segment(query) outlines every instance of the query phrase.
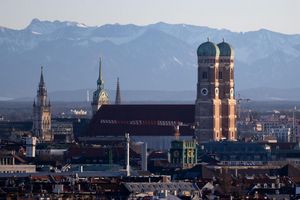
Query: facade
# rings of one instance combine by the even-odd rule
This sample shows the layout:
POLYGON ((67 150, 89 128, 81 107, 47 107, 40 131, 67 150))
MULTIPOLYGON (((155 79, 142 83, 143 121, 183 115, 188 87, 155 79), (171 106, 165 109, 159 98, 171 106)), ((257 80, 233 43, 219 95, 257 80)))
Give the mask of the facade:
POLYGON ((33 108, 33 132, 34 136, 38 138, 41 141, 45 142, 49 142, 53 140, 53 135, 51 129, 51 108, 50 101, 48 101, 47 91, 46 88, 43 75, 43 67, 41 67, 41 73, 40 78, 39 87, 37 92, 36 101, 34 99, 33 108))
POLYGON ((143 199, 155 199, 151 197, 158 197, 157 199, 200 199, 200 190, 197 186, 197 185, 189 182, 185 182, 181 181, 173 182, 167 181, 169 182, 128 182, 124 183, 125 188, 127 189, 130 194, 128 198, 129 199, 138 199, 139 197, 144 196, 145 198, 143 199))
POLYGON ((200 157, 204 155, 209 155, 214 157, 220 164, 225 165, 237 165, 246 166, 251 165, 249 166, 255 165, 255 166, 259 165, 263 165, 267 164, 267 162, 271 160, 271 151, 268 145, 261 144, 257 143, 239 142, 224 141, 220 142, 212 141, 214 142, 209 142, 200 144, 198 148, 198 154, 200 157))
POLYGON ((26 143, 26 157, 34 158, 36 153, 36 142, 37 138, 35 137, 28 137, 25 139, 26 143))
POLYGON ((54 141, 58 143, 69 143, 73 142, 74 138, 73 129, 73 125, 72 121, 65 121, 59 120, 61 121, 55 120, 52 123, 52 130, 54 138, 54 141))
POLYGON ((225 139, 233 141, 237 139, 235 122, 236 118, 235 111, 235 106, 236 102, 234 96, 234 78, 233 61, 234 57, 233 50, 229 44, 223 42, 217 45, 209 41, 207 41, 199 46, 197 51, 198 61, 198 72, 197 95, 195 111, 195 118, 196 128, 195 133, 199 142, 212 141, 219 141, 225 139))
POLYGON ((278 142, 296 142, 297 134, 293 135, 293 131, 294 129, 296 133, 298 129, 298 128, 291 123, 287 121, 269 120, 266 121, 256 122, 256 129, 259 141, 260 140, 265 141, 265 138, 273 138, 278 142))
POLYGON ((97 89, 93 94, 93 100, 91 106, 92 104, 92 111, 93 115, 98 111, 101 106, 101 105, 108 104, 109 104, 109 98, 107 93, 104 89, 104 82, 102 78, 102 67, 101 60, 100 58, 99 65, 99 76, 97 82, 97 89))
POLYGON ((170 155, 171 157, 171 163, 173 166, 174 167, 186 168, 190 168, 196 165, 197 163, 197 148, 196 141, 194 140, 187 140, 183 141, 175 140, 171 143, 170 155))
POLYGON ((278 142, 292 142, 292 135, 291 133, 292 127, 278 122, 277 123, 271 122, 264 122, 263 125, 264 135, 268 135, 273 136, 277 139, 278 142))
POLYGON ((17 155, 15 151, 9 151, 2 149, 0 153, 0 174, 7 173, 32 173, 36 172, 36 166, 34 165, 29 165, 25 163, 25 160, 24 160, 17 155))

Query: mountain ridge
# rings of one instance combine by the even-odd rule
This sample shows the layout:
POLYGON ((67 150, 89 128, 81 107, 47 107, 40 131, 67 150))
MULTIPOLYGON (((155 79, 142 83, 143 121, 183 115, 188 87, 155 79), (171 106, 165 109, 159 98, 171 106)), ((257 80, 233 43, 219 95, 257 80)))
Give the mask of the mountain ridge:
POLYGON ((292 88, 296 85, 300 85, 300 80, 297 76, 300 72, 298 65, 300 61, 300 34, 284 34, 263 29, 256 31, 239 33, 224 29, 216 29, 207 27, 184 24, 169 24, 161 22, 143 26, 131 24, 126 25, 114 24, 108 24, 100 26, 87 26, 82 23, 63 21, 42 21, 35 18, 26 28, 19 30, 0 28, 0 70, 5 73, 0 74, 0 86, 1 96, 12 98, 35 95, 39 74, 39 69, 42 64, 45 70, 45 77, 48 90, 71 90, 85 88, 91 88, 96 84, 99 56, 103 57, 103 71, 106 88, 114 88, 116 77, 120 77, 122 88, 136 90, 195 90, 197 78, 197 59, 196 50, 199 44, 206 41, 207 36, 216 43, 221 42, 223 38, 234 46, 235 52, 235 75, 237 91, 253 87, 275 87, 292 88))

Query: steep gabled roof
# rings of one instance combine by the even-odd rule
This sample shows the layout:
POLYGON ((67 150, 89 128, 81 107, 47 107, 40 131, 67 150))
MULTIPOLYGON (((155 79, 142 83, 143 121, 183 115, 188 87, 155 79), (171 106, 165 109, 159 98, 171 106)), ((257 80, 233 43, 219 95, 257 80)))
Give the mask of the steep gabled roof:
POLYGON ((181 123, 180 130, 180 134, 184 136, 192 136, 194 133, 192 126, 194 122, 195 110, 195 105, 181 104, 175 105, 153 104, 151 105, 102 105, 98 111, 94 116, 88 128, 87 135, 92 136, 115 135, 122 136, 127 132, 134 136, 149 136, 153 135, 162 136, 170 136, 174 135, 174 126, 181 123))

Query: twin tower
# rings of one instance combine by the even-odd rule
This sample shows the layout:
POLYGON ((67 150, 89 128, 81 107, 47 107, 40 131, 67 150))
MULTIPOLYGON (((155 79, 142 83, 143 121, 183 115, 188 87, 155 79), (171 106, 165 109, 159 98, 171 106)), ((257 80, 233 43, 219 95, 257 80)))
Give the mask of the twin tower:
POLYGON ((198 72, 197 93, 195 119, 196 125, 195 133, 199 142, 227 140, 234 141, 237 139, 235 106, 236 102, 234 95, 234 52, 231 46, 227 43, 223 41, 217 45, 209 41, 201 44, 197 49, 198 63, 198 72))

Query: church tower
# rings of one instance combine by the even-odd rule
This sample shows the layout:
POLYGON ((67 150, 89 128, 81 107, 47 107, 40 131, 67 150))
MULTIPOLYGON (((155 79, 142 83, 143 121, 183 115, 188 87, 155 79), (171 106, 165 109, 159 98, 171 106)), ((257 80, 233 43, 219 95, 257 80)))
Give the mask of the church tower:
POLYGON ((102 68, 101 59, 100 57, 99 66, 99 76, 97 82, 97 89, 93 94, 93 100, 91 106, 92 104, 92 110, 93 116, 103 104, 108 104, 109 102, 109 98, 107 93, 104 89, 104 81, 102 79, 102 68))
POLYGON ((199 46, 197 50, 198 62, 198 73, 197 92, 197 96, 195 108, 195 120, 196 124, 195 131, 196 136, 199 142, 208 141, 218 141, 222 138, 222 134, 221 105, 221 101, 219 97, 219 81, 218 77, 219 69, 219 56, 220 52, 218 46, 208 40, 207 42, 203 43, 199 46))
POLYGON ((43 67, 41 67, 41 72, 39 85, 36 98, 36 102, 34 99, 33 108, 33 133, 40 141, 49 142, 53 140, 53 135, 51 131, 51 108, 50 101, 48 101, 47 91, 46 88, 43 75, 43 67))
POLYGON ((199 142, 212 141, 218 141, 224 139, 235 141, 237 140, 235 107, 236 103, 234 95, 234 52, 232 47, 227 43, 223 41, 217 45, 208 41, 199 46, 197 51, 198 61, 198 72, 197 95, 195 109, 195 121, 196 125, 195 134, 199 142))
POLYGON ((121 98, 120 89, 119 82, 119 78, 117 78, 117 82, 116 95, 115 103, 116 105, 120 105, 121 103, 121 98))
POLYGON ((234 142, 237 138, 235 122, 236 124, 236 116, 235 109, 236 101, 234 95, 234 52, 232 47, 227 43, 223 41, 217 45, 220 51, 219 64, 219 72, 220 94, 220 98, 222 102, 221 110, 222 114, 222 129, 223 137, 234 142))

